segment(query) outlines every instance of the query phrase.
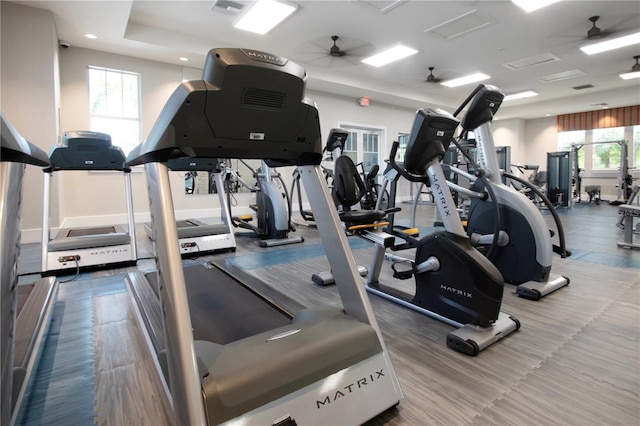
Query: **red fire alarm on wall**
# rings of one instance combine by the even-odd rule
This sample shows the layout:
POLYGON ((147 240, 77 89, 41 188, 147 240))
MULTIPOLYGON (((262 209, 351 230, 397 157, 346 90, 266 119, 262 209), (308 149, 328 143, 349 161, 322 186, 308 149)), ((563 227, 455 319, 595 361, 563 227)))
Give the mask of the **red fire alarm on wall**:
POLYGON ((363 97, 358 100, 359 105, 365 107, 369 106, 369 98, 363 97))

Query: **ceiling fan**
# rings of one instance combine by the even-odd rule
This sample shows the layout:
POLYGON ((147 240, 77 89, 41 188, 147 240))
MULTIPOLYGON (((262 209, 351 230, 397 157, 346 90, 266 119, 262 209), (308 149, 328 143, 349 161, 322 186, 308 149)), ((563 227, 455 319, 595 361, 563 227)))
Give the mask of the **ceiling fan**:
POLYGON ((608 34, 609 33, 603 31, 599 28, 596 26, 596 22, 600 19, 600 16, 593 16, 588 19, 592 22, 592 27, 588 30, 587 35, 587 39, 590 40, 602 38, 607 36, 608 34))
POLYGON ((334 35, 330 37, 333 41, 333 47, 332 45, 329 52, 330 56, 336 57, 340 57, 345 56, 346 52, 341 50, 339 46, 337 44, 339 37, 338 35, 334 35))
POLYGON ((369 42, 349 37, 344 37, 336 35, 329 36, 332 44, 329 44, 326 36, 321 38, 307 41, 297 47, 294 51, 294 59, 302 63, 331 68, 352 66, 360 64, 361 60, 375 50, 374 46, 369 42))
POLYGON ((438 83, 442 80, 433 74, 433 69, 434 71, 435 67, 428 67, 429 72, 430 72, 425 81, 428 83, 438 83))
POLYGON ((592 16, 588 18, 590 25, 585 34, 585 25, 583 20, 581 23, 566 27, 542 40, 540 48, 558 54, 562 54, 571 51, 586 42, 595 41, 609 37, 617 33, 625 31, 636 27, 639 14, 627 15, 592 16), (604 29, 601 29, 597 24, 604 22, 604 29))

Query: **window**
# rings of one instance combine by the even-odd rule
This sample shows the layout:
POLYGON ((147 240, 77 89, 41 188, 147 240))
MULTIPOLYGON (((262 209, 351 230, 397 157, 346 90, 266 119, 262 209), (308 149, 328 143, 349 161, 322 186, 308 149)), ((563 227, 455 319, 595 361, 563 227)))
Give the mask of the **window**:
MULTIPOLYGON (((572 151, 572 145, 575 145, 578 151, 578 161, 577 166, 583 170, 585 166, 585 161, 584 157, 585 153, 584 149, 581 149, 583 144, 585 143, 586 131, 582 130, 575 131, 571 131, 558 133, 558 151, 572 151)), ((575 161, 575 158, 572 160, 575 161)))
POLYGON ((631 157, 632 159, 632 164, 636 169, 640 168, 640 126, 633 126, 633 143, 632 151, 631 157))
POLYGON ((131 72, 89 66, 88 71, 89 97, 90 103, 90 130, 105 133, 111 136, 113 145, 121 147, 126 156, 140 141, 140 74, 131 72))
POLYGON ((362 135, 363 139, 363 158, 362 160, 365 172, 368 172, 374 165, 378 164, 378 156, 379 134, 375 133, 365 133, 362 135))
POLYGON ((357 149, 358 133, 354 131, 349 131, 347 139, 345 143, 343 151, 343 155, 345 155, 351 158, 356 165, 358 161, 357 149))
POLYGON ((345 143, 343 154, 348 156, 353 160, 356 165, 362 163, 365 173, 369 171, 374 165, 379 164, 381 145, 382 129, 371 128, 351 126, 346 124, 340 124, 339 127, 347 130, 349 135, 345 143))
POLYGON ((395 161, 399 162, 403 162, 404 160, 405 155, 407 146, 409 141, 409 138, 410 134, 408 133, 399 133, 398 136, 398 141, 399 145, 397 151, 395 161))
POLYGON ((593 140, 594 144, 592 153, 593 157, 593 169, 616 169, 620 168, 621 154, 621 146, 619 142, 624 139, 624 127, 617 127, 615 128, 593 129, 593 140))

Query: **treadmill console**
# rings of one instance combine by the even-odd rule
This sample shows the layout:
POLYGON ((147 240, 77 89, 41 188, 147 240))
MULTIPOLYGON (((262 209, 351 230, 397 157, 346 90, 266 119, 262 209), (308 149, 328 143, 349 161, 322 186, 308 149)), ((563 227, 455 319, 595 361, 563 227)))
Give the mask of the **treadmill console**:
POLYGON ((198 171, 221 172, 221 167, 218 159, 212 158, 201 158, 181 157, 179 158, 172 158, 167 163, 168 168, 173 171, 198 171))
POLYGON ((68 131, 63 134, 62 146, 55 146, 49 154, 51 166, 47 171, 60 170, 113 170, 122 171, 128 169, 125 164, 126 159, 121 148, 112 145, 111 137, 108 134, 90 131, 68 131))
POLYGON ((305 97, 306 74, 304 68, 290 60, 263 52, 244 49, 221 48, 211 50, 207 56, 201 80, 184 82, 175 90, 165 106, 149 135, 140 147, 129 155, 128 164, 133 165, 154 162, 165 162, 176 156, 176 150, 182 156, 190 157, 264 159, 270 167, 320 164, 322 157, 322 146, 318 112, 313 102, 305 97))

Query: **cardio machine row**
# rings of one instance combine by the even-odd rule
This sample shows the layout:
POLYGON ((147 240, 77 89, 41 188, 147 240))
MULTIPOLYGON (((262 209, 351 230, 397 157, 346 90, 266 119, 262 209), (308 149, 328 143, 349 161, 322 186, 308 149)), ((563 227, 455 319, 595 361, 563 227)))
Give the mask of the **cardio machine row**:
MULTIPOLYGON (((447 336, 447 344, 455 350, 474 355, 521 327, 518 320, 500 311, 505 282, 516 285, 516 294, 527 299, 538 300, 568 284, 570 279, 550 272, 554 247, 547 226, 539 210, 522 194, 503 183, 491 130, 491 122, 504 96, 497 87, 480 84, 454 115, 470 104, 461 122, 462 132, 474 131, 483 162, 475 167, 480 173, 471 177, 475 182, 470 191, 446 180, 440 163, 450 142, 458 143, 452 138, 459 122, 453 116, 442 110, 422 109, 417 112, 405 154, 404 162, 396 164, 397 141, 393 146, 381 188, 383 192, 390 185, 389 209, 370 211, 348 209, 359 200, 361 184, 353 162, 345 156, 343 162, 346 166, 336 167, 333 191, 336 205, 344 207, 340 217, 348 229, 375 243, 375 252, 366 276, 366 289, 370 292, 459 328, 447 336), (396 186, 400 177, 430 186, 444 229, 421 237, 415 229, 407 229, 394 224, 396 186), (408 293, 380 280, 380 274, 385 260, 391 260, 394 279, 415 279, 415 293, 408 293), (467 225, 463 227, 450 191, 459 191, 472 198, 467 225), (390 253, 415 248, 415 257, 410 259, 390 253)), ((570 255, 567 250, 555 250, 564 257, 570 255)), ((324 285, 332 281, 315 279, 316 283, 324 285)), ((558 218, 557 231, 562 235, 562 227, 558 218)), ((315 275, 323 278, 329 272, 315 275)))

